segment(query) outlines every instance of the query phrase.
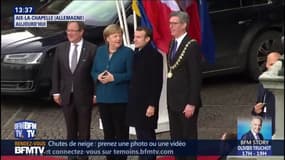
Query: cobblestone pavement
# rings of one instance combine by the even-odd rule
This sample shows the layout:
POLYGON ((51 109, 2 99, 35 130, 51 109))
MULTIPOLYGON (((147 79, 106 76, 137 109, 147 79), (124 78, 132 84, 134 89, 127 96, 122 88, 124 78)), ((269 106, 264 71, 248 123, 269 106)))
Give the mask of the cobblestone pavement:
MULTIPOLYGON (((249 117, 251 108, 255 102, 257 87, 257 83, 249 83, 246 79, 242 79, 241 76, 224 76, 222 77, 210 78, 203 80, 202 96, 203 106, 200 110, 198 124, 199 129, 198 131, 199 139, 218 139, 223 132, 236 132, 237 117, 249 117)), ((65 123, 60 108, 50 101, 36 98, 26 97, 5 96, 1 96, 1 139, 14 139, 13 125, 15 121, 19 120, 28 119, 36 121, 38 126, 37 133, 37 139, 64 139, 66 134, 65 129, 65 123)), ((103 139, 103 132, 99 128, 99 120, 98 108, 95 106, 92 113, 91 134, 91 139, 103 139)), ((157 134, 158 139, 169 139, 169 132, 166 132, 157 134)), ((104 157, 92 157, 92 159, 100 160, 104 157)), ((129 160, 136 159, 136 157, 129 157, 129 160)), ((129 138, 135 139, 134 135, 129 138)))

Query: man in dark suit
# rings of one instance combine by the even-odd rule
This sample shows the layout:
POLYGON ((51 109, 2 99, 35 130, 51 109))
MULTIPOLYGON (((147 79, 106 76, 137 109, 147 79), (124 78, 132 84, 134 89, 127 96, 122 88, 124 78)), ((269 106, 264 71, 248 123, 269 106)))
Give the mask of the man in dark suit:
MULTIPOLYGON (((177 11, 179 12, 172 12, 169 20, 170 26, 170 30, 171 34, 174 38, 171 43, 168 55, 168 62, 167 85, 167 102, 169 119, 170 127, 170 131, 171 139, 176 140, 197 140, 197 122, 199 109, 201 106, 200 89, 201 91, 201 55, 200 50, 198 44, 196 40, 190 38, 186 31, 188 27, 189 22, 189 18, 186 12, 177 11)), ((184 159, 195 159, 195 157, 176 157, 177 160, 184 159)))
MULTIPOLYGON (((97 47, 93 44, 83 39, 84 28, 84 24, 81 22, 68 22, 66 31, 68 40, 70 42, 65 42, 59 45, 56 49, 54 61, 53 65, 52 84, 52 90, 53 98, 56 103, 61 106, 63 111, 66 123, 67 133, 67 140, 90 140, 90 126, 92 107, 92 103, 95 103, 94 91, 94 87, 93 80, 91 76, 91 70, 93 58, 97 47)), ((84 159, 88 159, 88 157, 83 157, 84 159)))
MULTIPOLYGON (((135 127, 137 138, 139 140, 156 140, 155 130, 157 127, 158 113, 159 101, 162 87, 163 71, 163 62, 162 55, 153 48, 151 44, 152 34, 150 30, 146 28, 142 27, 138 27, 135 32, 134 39, 135 46, 135 50, 133 68, 133 72, 130 84, 129 101, 127 109, 127 116, 126 120, 128 125, 135 127)), ((154 156, 140 156, 139 159, 142 160, 154 160, 157 158, 154 156)))
POLYGON ((242 134, 241 140, 263 140, 264 138, 262 134, 260 133, 262 126, 262 117, 258 116, 253 116, 251 122, 251 130, 246 133, 243 136, 242 134))

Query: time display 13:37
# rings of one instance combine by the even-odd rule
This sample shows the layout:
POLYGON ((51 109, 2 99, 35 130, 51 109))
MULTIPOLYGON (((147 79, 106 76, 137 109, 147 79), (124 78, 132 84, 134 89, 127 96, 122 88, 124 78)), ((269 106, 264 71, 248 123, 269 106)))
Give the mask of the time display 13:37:
POLYGON ((18 6, 14 7, 14 11, 13 9, 14 13, 15 14, 29 14, 34 13, 34 8, 31 6, 18 6))

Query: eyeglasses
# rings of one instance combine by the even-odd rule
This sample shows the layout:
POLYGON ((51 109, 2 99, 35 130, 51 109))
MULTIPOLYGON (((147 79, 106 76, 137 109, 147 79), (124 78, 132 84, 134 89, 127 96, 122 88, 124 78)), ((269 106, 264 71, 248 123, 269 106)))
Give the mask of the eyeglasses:
POLYGON ((70 33, 70 32, 74 33, 75 32, 79 32, 81 30, 66 30, 66 33, 70 33))
POLYGON ((180 22, 169 22, 170 25, 175 25, 180 24, 180 22))

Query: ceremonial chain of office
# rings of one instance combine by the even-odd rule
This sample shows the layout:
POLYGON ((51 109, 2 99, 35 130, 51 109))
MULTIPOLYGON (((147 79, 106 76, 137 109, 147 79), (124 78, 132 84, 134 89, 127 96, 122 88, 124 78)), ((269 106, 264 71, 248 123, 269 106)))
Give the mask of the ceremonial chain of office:
POLYGON ((173 76, 173 70, 177 68, 182 60, 188 47, 191 43, 196 41, 195 39, 191 39, 191 40, 187 42, 187 43, 183 49, 182 53, 181 53, 176 62, 172 65, 170 65, 170 60, 168 60, 169 72, 167 74, 167 78, 172 78, 173 76))

